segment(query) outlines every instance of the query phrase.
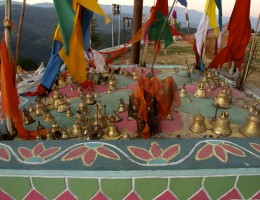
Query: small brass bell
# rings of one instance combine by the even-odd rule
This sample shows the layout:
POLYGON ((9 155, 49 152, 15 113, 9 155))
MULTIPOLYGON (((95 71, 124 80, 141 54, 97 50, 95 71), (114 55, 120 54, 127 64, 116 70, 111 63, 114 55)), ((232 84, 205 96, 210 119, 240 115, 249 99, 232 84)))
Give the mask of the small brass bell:
POLYGON ((84 115, 81 111, 77 110, 77 112, 75 116, 75 121, 77 121, 80 125, 84 125, 86 122, 85 116, 84 115))
POLYGON ((59 104, 61 99, 63 99, 63 95, 59 93, 58 96, 54 97, 56 98, 53 97, 53 108, 57 109, 58 108, 58 104, 59 104))
POLYGON ((122 134, 122 139, 126 140, 129 139, 130 139, 130 137, 128 133, 128 131, 124 131, 122 134))
POLYGON ((116 123, 117 122, 118 122, 122 120, 122 117, 121 119, 115 110, 113 111, 114 115, 113 113, 113 117, 116 123))
POLYGON ((35 109, 32 103, 30 103, 28 109, 29 113, 33 113, 35 110, 35 109))
POLYGON ((185 84, 183 84, 183 86, 181 90, 179 92, 180 97, 187 97, 188 95, 188 93, 185 87, 185 84))
POLYGON ((55 122, 53 123, 50 130, 53 135, 55 132, 60 130, 60 128, 58 124, 57 125, 57 121, 53 121, 55 122))
POLYGON ((204 88, 202 83, 200 83, 198 88, 194 95, 195 97, 200 98, 207 98, 204 88))
POLYGON ((206 132, 207 129, 205 123, 205 117, 200 114, 193 116, 193 120, 190 126, 189 127, 190 130, 195 133, 201 133, 206 132))
POLYGON ((36 140, 42 140, 42 138, 40 134, 39 135, 39 130, 36 137, 36 140))
POLYGON ((248 137, 260 137, 260 110, 256 108, 258 104, 259 106, 260 102, 256 102, 252 107, 251 111, 247 117, 245 124, 244 124, 239 128, 239 132, 244 135, 248 137))
POLYGON ((66 86, 65 78, 60 74, 58 77, 58 82, 57 80, 58 84, 58 87, 61 88, 66 86))
POLYGON ((138 73, 135 67, 133 67, 132 70, 132 78, 135 80, 137 80, 139 77, 138 73))
POLYGON ((116 89, 116 81, 114 77, 115 76, 111 76, 110 80, 108 82, 108 89, 109 87, 111 91, 115 91, 116 89))
POLYGON ((232 130, 230 125, 229 114, 228 112, 221 112, 221 114, 216 120, 211 130, 212 130, 212 132, 220 136, 224 136, 224 137, 228 136, 232 134, 232 130))
POLYGON ((88 92, 86 96, 86 102, 88 105, 92 105, 96 103, 94 95, 92 93, 90 88, 89 87, 88 92))
POLYGON ((36 101, 35 110, 35 115, 38 116, 43 115, 45 112, 45 106, 40 99, 37 103, 36 101))
POLYGON ((67 111, 66 112, 66 117, 72 117, 73 115, 71 108, 72 107, 68 107, 67 111))
POLYGON ((24 107, 23 112, 23 118, 26 126, 27 125, 34 123, 35 121, 31 115, 30 115, 29 111, 27 111, 24 107))
POLYGON ((217 105, 219 105, 220 108, 226 108, 226 109, 230 108, 230 104, 232 99, 231 95, 228 93, 227 89, 223 89, 215 98, 214 104, 217 105))
POLYGON ((81 126, 77 120, 75 120, 75 123, 74 123, 70 132, 70 135, 74 137, 78 137, 82 135, 82 130, 81 126))
POLYGON ((110 72, 107 67, 104 67, 104 72, 103 70, 102 74, 104 78, 109 78, 110 74, 110 72))
POLYGON ((67 130, 67 128, 63 128, 61 132, 61 139, 65 139, 63 140, 68 139, 70 138, 69 134, 67 130))
POLYGON ((46 135, 46 140, 53 140, 53 137, 51 132, 49 130, 48 133, 46 135))
POLYGON ((108 125, 108 129, 106 135, 110 137, 116 137, 120 135, 121 133, 117 126, 115 124, 113 120, 111 118, 111 122, 109 126, 108 125))
POLYGON ((58 103, 57 112, 59 113, 66 112, 68 108, 68 104, 66 100, 63 98, 61 99, 59 99, 58 103))
POLYGON ((118 110, 119 113, 125 112, 127 110, 127 106, 125 104, 123 99, 121 97, 118 110))
POLYGON ((111 87, 107 87, 107 94, 112 94, 114 92, 109 88, 111 87))
POLYGON ((80 111, 83 115, 90 113, 89 112, 87 105, 87 104, 84 98, 82 98, 82 100, 78 105, 78 109, 76 110, 80 111))
POLYGON ((171 113, 169 113, 166 118, 167 120, 172 121, 173 119, 173 114, 171 113))
POLYGON ((46 112, 43 116, 44 121, 46 122, 50 122, 54 120, 54 119, 53 115, 49 112, 46 112))

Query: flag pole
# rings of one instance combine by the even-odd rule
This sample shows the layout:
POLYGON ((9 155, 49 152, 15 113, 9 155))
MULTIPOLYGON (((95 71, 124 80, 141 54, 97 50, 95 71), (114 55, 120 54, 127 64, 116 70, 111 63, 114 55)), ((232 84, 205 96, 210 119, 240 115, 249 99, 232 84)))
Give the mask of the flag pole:
POLYGON ((163 31, 168 21, 170 15, 173 9, 175 4, 177 1, 178 0, 174 0, 171 7, 170 12, 169 10, 168 15, 164 22, 163 26, 160 33, 158 40, 159 42, 157 43, 154 55, 153 60, 151 67, 151 77, 154 77, 154 70, 153 68, 157 54, 157 51, 159 47, 161 38, 163 33, 163 31))
MULTIPOLYGON (((4 28, 4 32, 5 42, 8 52, 10 58, 11 52, 11 0, 6 0, 5 9, 5 13, 4 28)), ((12 120, 10 116, 6 115, 6 126, 8 131, 12 136, 13 134, 12 120)))
MULTIPOLYGON (((15 68, 17 68, 19 56, 19 52, 20 46, 21 36, 23 24, 24 15, 26 3, 26 0, 23 0, 23 2, 22 6, 20 19, 19 26, 17 41, 16 46, 15 62, 15 68)), ((19 78, 21 79, 20 75, 19 78)))
POLYGON ((254 50, 253 52, 255 41, 255 40, 258 28, 260 19, 260 13, 259 15, 255 31, 254 35, 252 39, 251 47, 250 48, 248 61, 246 66, 245 71, 243 74, 243 79, 241 89, 243 89, 248 76, 250 65, 252 61, 253 55, 254 50))

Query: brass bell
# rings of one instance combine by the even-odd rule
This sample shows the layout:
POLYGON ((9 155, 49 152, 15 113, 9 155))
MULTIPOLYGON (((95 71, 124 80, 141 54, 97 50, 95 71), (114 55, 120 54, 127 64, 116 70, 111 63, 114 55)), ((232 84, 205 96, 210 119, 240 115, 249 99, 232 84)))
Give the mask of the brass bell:
POLYGON ((45 112, 45 106, 41 101, 40 99, 37 103, 36 101, 35 110, 35 115, 38 116, 43 115, 45 112))
POLYGON ((113 110, 113 114, 114 112, 113 117, 116 123, 117 122, 118 122, 122 120, 122 117, 121 119, 115 110, 113 110))
POLYGON ((115 76, 111 76, 110 80, 108 82, 108 87, 111 91, 115 91, 116 89, 116 81, 114 77, 115 76))
POLYGON ((53 108, 57 109, 58 108, 58 104, 59 104, 61 99, 63 99, 63 95, 59 93, 58 92, 58 96, 53 97, 53 108))
POLYGON ((88 92, 86 96, 86 102, 88 105, 92 105, 96 103, 94 95, 92 93, 90 88, 89 87, 88 92))
POLYGON ((115 124, 113 120, 111 118, 111 122, 109 126, 108 125, 108 129, 106 135, 110 137, 116 137, 120 135, 121 133, 117 126, 115 124))
POLYGON ((201 133, 206 132, 207 129, 205 123, 205 117, 200 114, 193 116, 193 120, 190 126, 189 127, 190 130, 195 133, 201 133))
POLYGON ((121 97, 118 110, 119 113, 125 112, 127 110, 127 106, 125 104, 123 99, 121 97))
POLYGON ((23 112, 23 118, 26 126, 27 125, 28 125, 35 122, 35 121, 31 115, 30 115, 29 111, 27 111, 24 107, 23 112))
POLYGON ((195 97, 200 98, 207 98, 204 88, 202 83, 199 83, 199 86, 197 90, 194 95, 195 97))
POLYGON ((77 121, 80 125, 84 125, 86 122, 85 116, 84 115, 81 111, 77 110, 77 112, 75 116, 75 121, 77 121))
POLYGON ((104 67, 104 72, 103 70, 102 74, 104 78, 108 78, 110 76, 110 72, 107 67, 104 67))
POLYGON ((260 104, 260 102, 256 102, 252 107, 251 111, 247 117, 245 124, 240 127, 239 130, 240 133, 248 137, 260 137, 260 111, 258 108, 257 110, 257 105, 260 104))
POLYGON ((35 109, 32 103, 30 103, 28 109, 29 113, 33 113, 35 110, 35 109))
POLYGON ((46 140, 53 140, 53 137, 51 132, 49 130, 48 133, 46 135, 46 140))
POLYGON ((94 119, 92 125, 95 126, 100 126, 101 128, 105 128, 107 127, 107 123, 105 118, 102 114, 101 111, 102 107, 100 103, 97 103, 96 106, 96 112, 94 116, 94 119))
POLYGON ((58 84, 58 87, 61 88, 66 86, 65 78, 60 74, 58 77, 58 82, 57 80, 58 84))
POLYGON ((46 112, 43 116, 44 121, 46 122, 50 122, 54 120, 54 119, 53 115, 49 112, 46 112))
POLYGON ((229 94, 227 89, 223 89, 215 98, 214 104, 217 105, 219 105, 220 108, 226 108, 226 109, 230 108, 230 104, 232 99, 231 95, 229 94))
POLYGON ((172 121, 173 119, 173 114, 171 113, 169 113, 166 118, 167 120, 172 121))
POLYGON ((57 131, 61 130, 60 129, 59 124, 58 126, 57 121, 54 121, 51 127, 50 132, 53 134, 57 131))
POLYGON ((82 135, 82 130, 81 126, 77 120, 75 120, 75 123, 74 123, 70 132, 70 135, 74 137, 78 137, 82 135))
POLYGON ((181 90, 179 92, 180 97, 187 97, 188 95, 188 93, 185 87, 185 84, 183 84, 183 86, 181 90))
POLYGON ((61 139, 69 139, 70 138, 69 134, 67 130, 67 128, 63 128, 65 129, 62 129, 61 135, 61 139))
POLYGON ((132 70, 132 78, 135 80, 137 80, 139 77, 138 73, 135 67, 133 67, 132 70))
POLYGON ((82 98, 82 100, 78 105, 78 109, 76 110, 80 111, 83 115, 90 113, 89 112, 87 105, 87 104, 84 98, 82 98))
POLYGON ((229 113, 227 112, 221 112, 221 114, 216 120, 211 130, 212 130, 212 132, 220 136, 224 136, 224 137, 228 136, 232 134, 232 130, 230 126, 229 113))
POLYGON ((61 99, 59 99, 58 103, 57 112, 62 113, 62 112, 66 112, 68 108, 68 104, 66 100, 63 98, 61 99))
POLYGON ((107 94, 110 94, 114 92, 109 88, 111 87, 107 87, 107 94))
POLYGON ((72 107, 68 107, 67 111, 66 112, 66 117, 72 117, 73 115, 71 108, 72 107))

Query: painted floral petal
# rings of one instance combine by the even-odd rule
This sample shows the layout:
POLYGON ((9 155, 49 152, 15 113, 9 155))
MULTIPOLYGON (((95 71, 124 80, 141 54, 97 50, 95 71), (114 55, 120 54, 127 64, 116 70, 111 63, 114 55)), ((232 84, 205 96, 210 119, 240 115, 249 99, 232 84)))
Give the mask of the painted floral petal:
POLYGON ((14 199, 10 197, 9 194, 8 194, 4 191, 0 189, 0 199, 3 200, 12 200, 14 199))
POLYGON ((237 156, 245 157, 246 156, 244 152, 236 147, 230 145, 225 143, 222 143, 221 146, 224 150, 225 148, 225 152, 226 150, 227 152, 237 156))
POLYGON ((47 149, 41 152, 38 156, 42 158, 46 158, 53 155, 62 148, 58 147, 53 147, 48 149, 47 149))
POLYGON ((218 199, 223 200, 238 199, 244 199, 241 195, 241 193, 236 189, 238 188, 234 188, 230 190, 229 190, 226 194, 218 199))
POLYGON ((113 151, 105 147, 101 146, 102 147, 98 147, 96 150, 100 155, 110 159, 119 160, 120 160, 120 157, 113 151))
POLYGON ((196 154, 195 158, 197 159, 195 160, 204 160, 210 158, 213 154, 213 145, 209 144, 205 144, 196 154))
POLYGON ((256 151, 260 152, 260 144, 254 143, 250 143, 251 147, 255 149, 256 151))
POLYGON ((9 162, 11 157, 10 154, 10 152, 5 148, 0 148, 0 160, 6 161, 9 162))
POLYGON ((87 148, 84 146, 79 146, 81 147, 77 147, 71 150, 65 155, 61 158, 61 161, 68 161, 76 159, 82 156, 82 154, 86 152, 87 148))
POLYGON ((34 155, 34 156, 38 156, 40 152, 41 153, 44 149, 44 147, 42 142, 40 143, 39 143, 34 147, 32 151, 34 155))
POLYGON ((77 200, 77 196, 76 198, 75 195, 71 192, 67 190, 63 192, 59 195, 59 196, 54 199, 57 200, 77 200))
POLYGON ((26 195, 27 196, 22 199, 27 200, 36 199, 39 200, 45 200, 45 197, 37 191, 33 189, 26 195))
POLYGON ((199 191, 195 193, 192 197, 189 198, 189 200, 209 200, 210 199, 207 193, 204 189, 200 189, 199 191))
POLYGON ((92 200, 107 200, 110 198, 106 197, 106 195, 102 192, 100 191, 98 192, 94 195, 95 196, 90 199, 92 200))
POLYGON ((82 157, 82 161, 84 165, 89 166, 93 164, 96 159, 97 155, 95 151, 91 149, 89 149, 82 157))
POLYGON ((33 156, 31 152, 32 151, 27 148, 23 147, 19 147, 18 150, 18 152, 24 160, 26 160, 31 157, 33 156))
POLYGON ((214 153, 217 158, 221 161, 223 162, 227 162, 228 156, 227 158, 227 153, 225 151, 221 146, 217 145, 214 147, 214 153))
POLYGON ((127 195, 124 199, 125 200, 141 200, 141 199, 136 192, 133 191, 127 195))
POLYGON ((176 144, 175 144, 171 146, 164 150, 164 151, 161 157, 164 159, 169 160, 173 159, 173 158, 179 154, 180 150, 180 145, 176 144))
POLYGON ((177 200, 176 196, 169 190, 168 190, 164 192, 155 198, 155 200, 167 200, 165 199, 173 200, 177 200))
POLYGON ((162 150, 158 144, 157 142, 153 142, 151 145, 150 150, 151 155, 155 158, 157 158, 161 156, 162 150))
POLYGON ((127 148, 130 153, 135 157, 138 159, 146 161, 148 161, 153 158, 147 150, 145 149, 133 146, 128 146, 127 148))

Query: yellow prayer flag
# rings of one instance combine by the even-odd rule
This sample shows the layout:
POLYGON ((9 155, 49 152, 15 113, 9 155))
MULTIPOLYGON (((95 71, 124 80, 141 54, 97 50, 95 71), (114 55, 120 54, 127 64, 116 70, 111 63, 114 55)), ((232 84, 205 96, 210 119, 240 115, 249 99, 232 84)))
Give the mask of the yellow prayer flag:
POLYGON ((218 27, 216 15, 216 5, 215 0, 207 0, 205 8, 205 12, 209 19, 209 24, 214 30, 214 34, 215 32, 216 37, 218 37, 218 27))
POLYGON ((105 22, 107 25, 110 21, 110 19, 103 10, 97 2, 97 0, 91 0, 85 1, 87 0, 78 0, 76 1, 84 7, 97 14, 101 15, 105 17, 105 22))

